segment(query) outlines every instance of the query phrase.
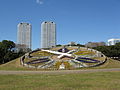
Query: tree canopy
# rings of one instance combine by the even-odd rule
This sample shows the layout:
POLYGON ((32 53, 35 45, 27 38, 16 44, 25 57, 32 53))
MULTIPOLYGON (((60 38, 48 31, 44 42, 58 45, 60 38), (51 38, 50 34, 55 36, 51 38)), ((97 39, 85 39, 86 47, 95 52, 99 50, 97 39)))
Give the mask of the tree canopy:
POLYGON ((116 43, 116 45, 108 46, 100 46, 93 48, 95 49, 102 52, 104 54, 109 57, 120 57, 120 43, 116 43))
POLYGON ((15 52, 15 43, 13 41, 3 40, 4 41, 0 42, 0 63, 5 63, 10 61, 24 54, 24 52, 15 52))

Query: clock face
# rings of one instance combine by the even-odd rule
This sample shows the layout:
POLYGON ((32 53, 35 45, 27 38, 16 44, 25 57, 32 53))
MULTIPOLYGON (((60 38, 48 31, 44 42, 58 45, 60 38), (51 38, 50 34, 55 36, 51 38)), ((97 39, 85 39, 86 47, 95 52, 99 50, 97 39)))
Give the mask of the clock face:
POLYGON ((93 49, 83 47, 71 46, 72 47, 67 46, 65 47, 55 47, 48 50, 42 49, 34 51, 29 54, 29 57, 26 57, 24 60, 24 64, 32 68, 49 69, 72 69, 84 67, 91 67, 98 66, 105 62, 106 60, 106 56, 104 55, 100 52, 93 49))

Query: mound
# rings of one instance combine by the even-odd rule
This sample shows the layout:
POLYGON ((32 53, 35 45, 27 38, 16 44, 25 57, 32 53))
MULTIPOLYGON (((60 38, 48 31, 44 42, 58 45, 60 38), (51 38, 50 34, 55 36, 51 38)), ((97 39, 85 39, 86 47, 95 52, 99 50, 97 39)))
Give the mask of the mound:
POLYGON ((82 47, 77 47, 73 46, 71 47, 67 46, 65 47, 55 47, 47 50, 45 49, 36 50, 29 53, 22 57, 21 60, 22 65, 29 68, 46 69, 71 69, 87 67, 94 67, 104 64, 107 60, 106 56, 100 52, 93 49, 82 47))

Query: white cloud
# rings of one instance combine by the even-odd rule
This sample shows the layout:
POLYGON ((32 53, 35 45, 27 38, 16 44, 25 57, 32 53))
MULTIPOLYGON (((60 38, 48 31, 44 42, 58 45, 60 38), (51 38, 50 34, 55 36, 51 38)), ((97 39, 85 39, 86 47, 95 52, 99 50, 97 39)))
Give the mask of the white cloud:
POLYGON ((43 0, 36 0, 36 3, 39 4, 43 4, 43 0))

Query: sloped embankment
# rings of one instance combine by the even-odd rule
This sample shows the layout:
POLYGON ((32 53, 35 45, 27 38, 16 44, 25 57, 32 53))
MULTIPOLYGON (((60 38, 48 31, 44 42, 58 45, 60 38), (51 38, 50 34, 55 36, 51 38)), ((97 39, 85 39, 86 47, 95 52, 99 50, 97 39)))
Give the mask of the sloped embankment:
POLYGON ((30 70, 27 68, 23 67, 20 63, 20 58, 18 58, 16 59, 11 61, 7 63, 0 65, 0 70, 30 70))

